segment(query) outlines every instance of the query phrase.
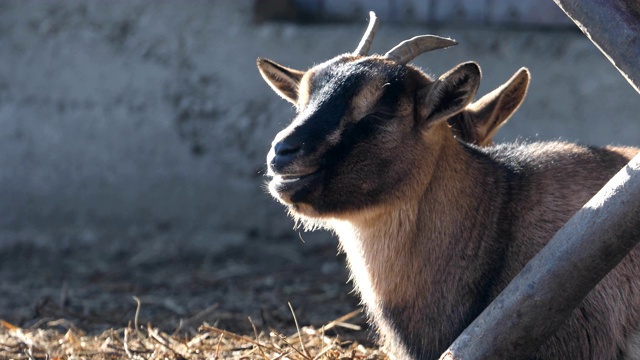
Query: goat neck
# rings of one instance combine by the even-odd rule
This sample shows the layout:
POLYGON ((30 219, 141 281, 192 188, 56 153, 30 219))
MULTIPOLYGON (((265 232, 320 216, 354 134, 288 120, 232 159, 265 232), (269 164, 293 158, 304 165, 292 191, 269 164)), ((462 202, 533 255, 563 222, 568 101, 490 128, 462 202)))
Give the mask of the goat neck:
POLYGON ((353 215, 345 219, 329 221, 328 226, 338 234, 341 246, 347 257, 353 281, 369 313, 384 335, 415 330, 414 334, 401 334, 400 337, 413 339, 407 343, 420 344, 424 333, 438 334, 437 341, 408 349, 393 343, 395 336, 384 340, 397 356, 407 351, 412 354, 425 348, 432 348, 434 357, 451 342, 470 320, 476 317, 487 302, 471 295, 473 289, 485 287, 487 295, 493 285, 479 270, 487 266, 486 258, 500 257, 500 252, 483 235, 493 233, 490 228, 500 211, 499 201, 504 197, 500 170, 491 166, 478 152, 470 151, 453 138, 446 126, 440 125, 438 129, 434 129, 427 135, 440 137, 439 147, 428 149, 435 154, 423 159, 424 163, 415 165, 426 173, 411 191, 387 206, 353 215))

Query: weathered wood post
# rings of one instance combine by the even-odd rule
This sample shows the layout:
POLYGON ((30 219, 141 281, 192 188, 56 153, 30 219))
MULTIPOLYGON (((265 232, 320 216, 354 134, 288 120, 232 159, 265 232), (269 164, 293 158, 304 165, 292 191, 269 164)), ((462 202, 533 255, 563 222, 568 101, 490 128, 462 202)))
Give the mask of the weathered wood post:
MULTIPOLYGON (((522 271, 473 323, 459 336, 441 358, 448 360, 493 359, 511 359, 526 358, 538 349, 549 337, 553 335, 589 291, 640 241, 640 155, 638 155, 615 176, 579 211, 558 232, 541 252, 528 263, 522 271)), ((640 93, 640 3, 633 0, 554 0, 616 67, 633 87, 640 93)))
POLYGON ((587 37, 593 42, 623 75, 636 91, 640 92, 640 2, 633 0, 554 0, 559 7, 567 14, 587 37))

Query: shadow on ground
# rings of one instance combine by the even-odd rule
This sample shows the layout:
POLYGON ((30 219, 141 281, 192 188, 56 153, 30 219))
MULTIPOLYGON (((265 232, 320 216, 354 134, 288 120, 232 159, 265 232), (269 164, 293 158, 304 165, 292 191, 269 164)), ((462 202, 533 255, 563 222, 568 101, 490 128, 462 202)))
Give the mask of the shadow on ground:
MULTIPOLYGON (((319 327, 358 308, 356 296, 352 294, 343 256, 336 256, 336 245, 332 243, 290 243, 297 240, 259 242, 251 241, 240 246, 231 246, 224 252, 197 251, 191 248, 181 251, 151 239, 129 239, 130 247, 111 249, 95 245, 76 245, 63 250, 20 243, 4 248, 0 258, 0 318, 22 328, 44 327, 77 328, 90 333, 98 333, 110 328, 124 327, 134 319, 137 306, 134 295, 141 303, 138 319, 140 324, 150 323, 169 334, 177 330, 194 333, 203 322, 240 334, 253 334, 251 321, 261 330, 274 329, 282 333, 295 333, 295 325, 288 303, 292 305, 299 324, 319 327)), ((356 332, 335 328, 343 339, 351 337, 366 342, 368 331, 356 332)), ((365 320, 361 317, 349 321, 366 328, 365 320)))

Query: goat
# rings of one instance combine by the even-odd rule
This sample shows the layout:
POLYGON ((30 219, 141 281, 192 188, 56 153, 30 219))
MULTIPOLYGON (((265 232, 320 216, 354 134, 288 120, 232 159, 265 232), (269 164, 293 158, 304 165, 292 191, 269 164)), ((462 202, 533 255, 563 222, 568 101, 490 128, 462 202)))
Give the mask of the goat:
MULTIPOLYGON (((355 288, 387 351, 395 358, 436 359, 577 210, 640 150, 632 147, 592 147, 562 142, 513 143, 482 147, 456 139, 447 121, 460 122, 459 118, 474 98, 482 75, 475 61, 459 64, 435 80, 408 63, 422 53, 455 45, 453 40, 430 35, 420 36, 404 41, 384 55, 367 55, 378 23, 374 17, 356 51, 333 58, 306 71, 293 70, 266 59, 256 61, 262 77, 275 92, 296 106, 296 116, 288 127, 277 134, 267 157, 270 193, 287 208, 292 216, 308 228, 325 228, 338 234, 341 249, 345 252, 355 288)), ((543 345, 532 359, 640 359, 640 249, 636 248, 592 290, 558 332, 543 345)), ((485 140, 482 131, 471 138, 485 140)), ((488 126, 486 134, 492 134, 497 127, 488 126)))

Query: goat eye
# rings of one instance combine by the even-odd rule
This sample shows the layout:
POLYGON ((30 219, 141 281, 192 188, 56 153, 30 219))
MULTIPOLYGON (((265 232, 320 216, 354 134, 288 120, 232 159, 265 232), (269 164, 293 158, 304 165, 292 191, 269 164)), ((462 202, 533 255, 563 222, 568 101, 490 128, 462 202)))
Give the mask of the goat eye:
POLYGON ((372 121, 376 121, 378 122, 391 120, 392 116, 388 114, 380 112, 374 112, 363 117, 360 121, 361 122, 368 121, 366 122, 372 121))
POLYGON ((375 121, 384 120, 386 117, 383 115, 379 113, 375 112, 364 116, 360 121, 375 121))
POLYGON ((376 119, 376 115, 374 114, 369 114, 367 115, 366 115, 360 119, 360 122, 362 122, 374 120, 376 119))

